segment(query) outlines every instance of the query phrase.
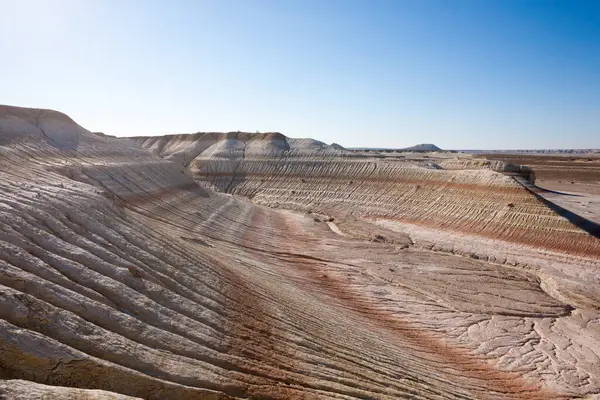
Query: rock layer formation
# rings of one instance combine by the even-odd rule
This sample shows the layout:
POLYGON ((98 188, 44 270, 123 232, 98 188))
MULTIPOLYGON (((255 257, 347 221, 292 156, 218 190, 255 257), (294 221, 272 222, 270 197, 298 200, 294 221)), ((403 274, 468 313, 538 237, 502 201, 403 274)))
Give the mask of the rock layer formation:
POLYGON ((280 134, 215 133, 120 140, 86 131, 62 113, 1 106, 0 110, 0 380, 0 396, 7 398, 105 398, 111 394, 151 399, 299 398, 538 399, 585 397, 600 391, 599 241, 541 203, 517 177, 486 168, 454 170, 360 157, 313 140, 290 139, 280 134))

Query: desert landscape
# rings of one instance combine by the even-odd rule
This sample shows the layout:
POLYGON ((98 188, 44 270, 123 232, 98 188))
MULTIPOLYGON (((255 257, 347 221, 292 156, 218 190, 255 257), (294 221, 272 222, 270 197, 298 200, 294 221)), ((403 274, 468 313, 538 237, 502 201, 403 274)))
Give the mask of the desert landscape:
MULTIPOLYGON (((548 154, 541 153, 535 154, 484 154, 483 157, 493 160, 500 160, 504 162, 528 165, 536 171, 536 187, 534 191, 550 201, 595 223, 600 225, 600 152, 585 151, 577 153, 565 154, 559 154, 555 152, 548 154)), ((595 226, 596 237, 600 236, 600 230, 595 226)))
POLYGON ((90 132, 62 112, 0 105, 0 399, 600 399, 600 158, 595 154, 523 154, 447 152, 427 147, 393 151, 350 149, 312 139, 292 139, 280 133, 207 133, 121 138, 90 132))

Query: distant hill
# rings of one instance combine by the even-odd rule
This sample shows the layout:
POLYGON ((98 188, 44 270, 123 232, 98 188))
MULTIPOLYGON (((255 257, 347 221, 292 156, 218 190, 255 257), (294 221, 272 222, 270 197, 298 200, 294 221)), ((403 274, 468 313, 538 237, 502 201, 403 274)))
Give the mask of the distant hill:
POLYGON ((492 154, 596 154, 600 153, 600 149, 525 149, 523 150, 459 150, 462 152, 476 154, 485 153, 492 154))
POLYGON ((410 147, 400 149, 400 150, 411 151, 440 151, 441 149, 435 145, 433 144, 417 144, 417 145, 410 147))

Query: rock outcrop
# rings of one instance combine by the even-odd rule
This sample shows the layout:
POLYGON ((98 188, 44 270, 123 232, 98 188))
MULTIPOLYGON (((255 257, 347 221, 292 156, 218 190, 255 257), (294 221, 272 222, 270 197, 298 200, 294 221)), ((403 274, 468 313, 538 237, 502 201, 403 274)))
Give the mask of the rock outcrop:
POLYGON ((142 146, 167 159, 180 161, 182 166, 188 168, 197 182, 210 189, 245 196, 260 204, 304 211, 313 210, 340 215, 351 215, 358 218, 387 219, 432 228, 437 228, 574 254, 600 256, 599 241, 558 215, 536 198, 513 177, 523 177, 531 181, 535 179, 531 169, 498 161, 467 159, 447 159, 437 163, 440 168, 425 168, 410 162, 396 162, 359 157, 324 146, 303 145, 289 146, 281 145, 290 141, 278 133, 277 145, 273 145, 273 137, 255 136, 248 134, 226 134, 218 135, 209 133, 184 136, 136 139, 142 146))
POLYGON ((453 158, 451 159, 446 159, 439 162, 438 165, 444 169, 451 170, 489 169, 494 171, 503 173, 505 175, 520 177, 533 184, 535 183, 535 173, 533 169, 527 166, 518 165, 496 160, 490 160, 478 158, 470 159, 453 158))
POLYGON ((43 385, 28 381, 13 379, 15 380, 0 381, 0 399, 7 400, 41 400, 50 399, 73 400, 141 400, 141 398, 137 398, 105 391, 80 389, 70 387, 66 387, 43 385))
POLYGON ((598 241, 547 208, 511 177, 491 170, 447 170, 357 158, 317 141, 288 139, 279 134, 204 134, 121 140, 90 133, 59 112, 4 107, 0 109, 0 380, 0 393, 13 399, 39 396, 106 398, 106 394, 158 399, 300 398, 550 399, 585 396, 600 391, 599 264, 598 241))

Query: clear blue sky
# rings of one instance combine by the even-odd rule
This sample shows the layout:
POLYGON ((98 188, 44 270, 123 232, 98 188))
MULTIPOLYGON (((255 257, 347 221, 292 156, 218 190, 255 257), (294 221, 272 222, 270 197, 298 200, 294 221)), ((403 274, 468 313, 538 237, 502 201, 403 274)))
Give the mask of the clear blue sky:
POLYGON ((425 1, 341 0, 252 1, 150 0, 0 0, 0 103, 62 110, 88 129, 118 135, 150 135, 202 131, 279 131, 291 137, 311 137, 348 146, 399 147, 425 142, 448 148, 600 148, 600 1, 454 0, 425 1))

